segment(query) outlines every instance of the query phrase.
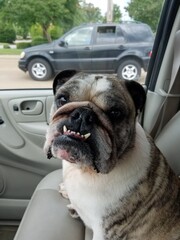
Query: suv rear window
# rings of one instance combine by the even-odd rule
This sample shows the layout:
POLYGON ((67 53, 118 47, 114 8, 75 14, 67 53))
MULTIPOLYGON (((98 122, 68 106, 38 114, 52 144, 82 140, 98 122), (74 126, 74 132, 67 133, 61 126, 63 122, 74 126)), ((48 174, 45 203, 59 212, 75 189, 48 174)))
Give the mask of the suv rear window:
POLYGON ((122 28, 124 33, 128 36, 128 42, 152 42, 154 38, 153 34, 151 30, 148 26, 149 25, 141 24, 122 24, 121 27, 122 28))

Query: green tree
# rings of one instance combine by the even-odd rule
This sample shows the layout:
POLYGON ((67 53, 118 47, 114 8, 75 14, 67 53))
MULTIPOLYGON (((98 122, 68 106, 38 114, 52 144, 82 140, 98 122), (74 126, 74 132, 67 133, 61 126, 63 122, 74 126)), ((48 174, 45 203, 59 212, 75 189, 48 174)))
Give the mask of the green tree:
POLYGON ((13 27, 9 25, 5 25, 0 22, 0 42, 8 43, 12 43, 14 42, 16 38, 16 34, 14 29, 13 27))
POLYGON ((90 23, 91 22, 97 22, 102 21, 102 19, 101 10, 99 8, 95 7, 94 6, 92 3, 87 3, 83 2, 82 6, 81 4, 81 9, 82 15, 81 13, 82 18, 82 22, 90 23))
POLYGON ((74 19, 74 26, 75 26, 79 25, 83 23, 98 22, 102 22, 103 18, 101 14, 101 12, 99 8, 93 6, 95 5, 91 4, 88 4, 84 1, 86 0, 79 0, 79 2, 76 9, 76 13, 74 15, 73 13, 74 19))
POLYGON ((1 21, 2 15, 2 11, 1 10, 4 6, 5 2, 5 0, 0 0, 0 19, 1 21))
POLYGON ((4 4, 5 0, 0 0, 0 9, 4 4))
POLYGON ((74 21, 74 26, 77 26, 83 23, 84 21, 85 23, 86 16, 85 11, 83 9, 83 2, 79 1, 80 4, 77 6, 76 13, 72 16, 74 16, 74 20, 73 23, 74 21))
POLYGON ((4 16, 5 20, 11 22, 11 23, 15 23, 23 28, 25 28, 23 27, 29 28, 34 24, 39 24, 42 28, 44 37, 50 42, 51 41, 51 37, 48 30, 51 24, 56 25, 61 25, 65 24, 67 26, 73 22, 73 14, 71 13, 75 12, 76 6, 77 3, 78 5, 78 0, 45 0, 47 1, 41 0, 5 0, 6 2, 4 9, 4 16))
MULTIPOLYGON (((122 15, 120 9, 120 8, 117 4, 113 4, 113 22, 119 23, 121 20, 122 15)), ((106 17, 107 12, 105 15, 105 16, 102 17, 102 22, 105 23, 107 22, 107 15, 106 17)))
MULTIPOLYGON (((66 9, 68 9, 68 14, 64 19, 63 26, 65 31, 69 30, 71 28, 76 25, 75 22, 76 18, 78 14, 80 5, 79 4, 79 0, 66 0, 65 5, 66 9)), ((61 22, 62 24, 62 21, 61 22)))
POLYGON ((120 8, 117 4, 113 4, 113 22, 118 22, 116 23, 120 22, 122 16, 121 13, 120 8))
POLYGON ((3 17, 3 9, 6 2, 6 0, 0 0, 0 42, 13 43, 14 40, 15 42, 16 37, 16 33, 13 25, 8 23, 4 22, 3 17))
POLYGON ((158 22, 160 13, 162 6, 163 0, 131 0, 131 1, 126 8, 126 9, 129 13, 129 16, 136 21, 140 21, 146 23, 151 26, 152 29, 155 33, 158 22))

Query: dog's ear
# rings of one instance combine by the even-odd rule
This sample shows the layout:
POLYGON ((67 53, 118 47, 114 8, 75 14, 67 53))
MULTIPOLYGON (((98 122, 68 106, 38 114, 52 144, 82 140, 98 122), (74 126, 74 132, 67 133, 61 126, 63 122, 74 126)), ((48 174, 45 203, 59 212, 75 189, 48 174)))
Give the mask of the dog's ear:
POLYGON ((54 79, 53 84, 53 92, 55 96, 57 89, 61 86, 66 82, 78 72, 75 70, 65 70, 63 71, 59 73, 58 73, 54 79))
POLYGON ((146 98, 146 94, 144 89, 142 85, 134 81, 125 81, 125 83, 126 87, 132 98, 133 99, 136 110, 136 115, 140 112, 141 112, 145 104, 146 98))

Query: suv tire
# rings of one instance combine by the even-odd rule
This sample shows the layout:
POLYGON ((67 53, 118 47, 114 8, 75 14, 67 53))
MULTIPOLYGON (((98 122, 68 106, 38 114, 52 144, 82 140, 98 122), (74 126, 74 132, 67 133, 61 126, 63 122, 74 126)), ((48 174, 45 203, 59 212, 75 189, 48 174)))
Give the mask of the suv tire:
POLYGON ((137 61, 133 60, 125 60, 125 61, 121 63, 117 71, 117 75, 121 78, 119 79, 128 80, 133 80, 138 81, 141 75, 141 67, 139 63, 137 61))
POLYGON ((33 61, 32 59, 28 65, 28 70, 30 77, 34 80, 40 81, 49 80, 52 76, 52 69, 50 65, 46 60, 39 58, 34 58, 33 61))

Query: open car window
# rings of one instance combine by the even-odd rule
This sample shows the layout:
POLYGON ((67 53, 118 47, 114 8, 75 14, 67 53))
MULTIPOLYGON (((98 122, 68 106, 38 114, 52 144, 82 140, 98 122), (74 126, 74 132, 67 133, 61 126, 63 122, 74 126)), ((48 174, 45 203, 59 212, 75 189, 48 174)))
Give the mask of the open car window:
POLYGON ((94 1, 83 1, 75 0, 73 3, 65 5, 62 0, 58 2, 52 1, 49 5, 40 1, 37 5, 32 2, 10 1, 3 0, 0 9, 0 69, 1 73, 0 78, 0 89, 24 89, 51 88, 53 79, 59 71, 70 68, 79 71, 99 73, 113 73, 118 75, 121 79, 138 81, 144 85, 157 28, 158 21, 162 6, 163 0, 159 0, 155 8, 150 8, 150 4, 139 3, 135 0, 133 2, 124 0, 121 4, 117 1, 110 1, 106 3, 102 3, 94 1), (147 13, 138 9, 145 8, 147 13))

